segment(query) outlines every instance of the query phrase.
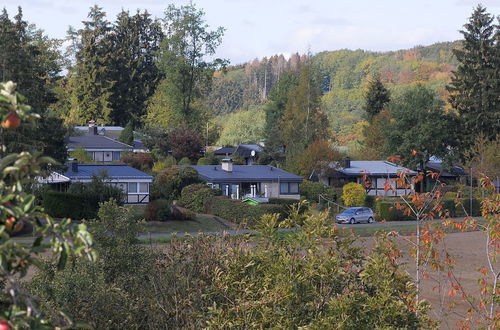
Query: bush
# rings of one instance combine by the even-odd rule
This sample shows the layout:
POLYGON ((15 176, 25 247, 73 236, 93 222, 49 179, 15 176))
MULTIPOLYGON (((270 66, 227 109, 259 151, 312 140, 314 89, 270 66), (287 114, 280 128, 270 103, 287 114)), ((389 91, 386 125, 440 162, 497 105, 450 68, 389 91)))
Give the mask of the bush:
POLYGON ((301 195, 306 199, 311 202, 318 202, 320 194, 331 201, 337 201, 337 195, 333 188, 326 185, 320 182, 314 182, 305 180, 301 182, 300 189, 301 195))
POLYGON ((364 204, 365 200, 366 192, 362 185, 352 182, 347 184, 343 187, 342 194, 342 201, 343 199, 345 205, 348 206, 360 206, 364 204))
POLYGON ((375 211, 379 220, 392 221, 407 221, 416 220, 415 216, 408 215, 404 215, 402 210, 397 209, 395 205, 395 201, 379 200, 375 202, 375 211))
POLYGON ((147 221, 165 221, 171 218, 171 209, 170 211, 171 204, 169 200, 163 199, 158 199, 153 201, 152 201, 146 206, 145 213, 145 217, 147 221))
POLYGON ((215 189, 211 188, 205 184, 193 184, 183 188, 181 192, 181 197, 178 202, 182 206, 188 209, 198 213, 206 213, 208 210, 211 197, 221 195, 220 189, 215 189))
POLYGON ((205 157, 200 157, 202 158, 198 159, 197 165, 211 165, 211 161, 210 159, 205 157))
POLYGON ((149 172, 153 167, 154 159, 151 153, 137 153, 127 152, 122 154, 121 161, 124 163, 139 170, 149 172))
POLYGON ((81 219, 87 217, 86 210, 88 212, 87 203, 84 197, 78 195, 55 191, 50 190, 42 191, 42 205, 44 208, 46 213, 53 217, 60 218, 68 217, 74 219, 81 219))
POLYGON ((183 188, 189 185, 202 182, 198 175, 197 171, 191 167, 173 167, 168 169, 164 170, 155 177, 151 191, 152 199, 165 198, 163 199, 174 200, 180 197, 183 188))
POLYGON ((179 163, 177 164, 187 166, 192 165, 192 163, 190 159, 186 157, 182 157, 184 158, 180 159, 179 163))
POLYGON ((373 209, 375 205, 375 196, 372 196, 367 194, 365 197, 365 200, 363 206, 368 207, 373 209))
POLYGON ((284 205, 268 204, 249 205, 238 200, 233 200, 222 196, 212 197, 210 203, 210 213, 232 222, 243 225, 250 228, 253 228, 257 221, 265 214, 276 213, 280 214, 280 219, 283 219, 287 217, 288 209, 284 205))
POLYGON ((177 165, 177 162, 174 157, 170 156, 168 156, 154 163, 152 170, 154 173, 158 173, 166 169, 168 169, 172 167, 173 166, 177 165))

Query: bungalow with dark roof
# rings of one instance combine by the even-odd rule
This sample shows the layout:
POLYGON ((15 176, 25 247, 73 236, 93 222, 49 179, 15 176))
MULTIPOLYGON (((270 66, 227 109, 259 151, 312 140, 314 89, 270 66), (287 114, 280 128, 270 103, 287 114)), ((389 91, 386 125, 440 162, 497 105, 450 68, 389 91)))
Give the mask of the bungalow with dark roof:
POLYGON ((416 175, 416 172, 388 161, 379 160, 369 161, 353 161, 346 159, 342 164, 335 162, 329 164, 327 169, 317 174, 313 174, 312 178, 327 185, 335 187, 341 187, 350 182, 355 182, 363 185, 367 191, 367 195, 378 196, 399 196, 408 194, 413 190, 399 186, 396 180, 401 172, 405 172, 407 175, 412 176, 416 175), (388 191, 387 187, 392 187, 388 191))
POLYGON ((300 193, 299 186, 302 181, 302 177, 272 166, 266 165, 235 165, 228 159, 224 159, 221 165, 198 165, 192 167, 198 171, 200 178, 204 180, 211 186, 222 190, 222 193, 235 199, 241 199, 247 197, 282 198, 293 199, 300 199, 300 193))
POLYGON ((222 159, 226 158, 230 158, 234 155, 237 154, 242 157, 245 161, 245 165, 251 165, 255 163, 263 149, 260 145, 256 144, 241 144, 236 147, 224 147, 214 151, 214 156, 222 159))
POLYGON ((66 170, 59 173, 53 172, 46 178, 36 178, 39 183, 49 184, 53 185, 56 190, 66 190, 59 187, 63 186, 67 187, 71 183, 75 182, 90 183, 94 177, 104 177, 107 182, 112 185, 118 187, 124 192, 125 196, 124 203, 131 204, 144 204, 149 203, 149 197, 150 185, 153 181, 153 177, 141 171, 127 165, 121 164, 83 164, 71 163, 66 170))
POLYGON ((87 134, 79 136, 72 136, 67 139, 67 150, 71 152, 82 146, 84 150, 87 151, 92 159, 97 162, 111 162, 120 160, 123 152, 129 151, 133 151, 133 147, 124 143, 115 140, 106 136, 99 135, 97 126, 89 125, 87 134))

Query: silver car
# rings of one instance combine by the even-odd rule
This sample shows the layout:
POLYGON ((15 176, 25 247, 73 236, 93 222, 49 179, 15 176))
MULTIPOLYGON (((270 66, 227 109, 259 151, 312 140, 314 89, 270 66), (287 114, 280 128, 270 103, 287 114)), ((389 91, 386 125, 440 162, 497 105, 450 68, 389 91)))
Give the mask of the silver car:
POLYGON ((360 222, 374 223, 374 215, 373 211, 369 208, 365 207, 352 207, 345 210, 341 213, 336 216, 336 223, 347 223, 354 224, 360 222))

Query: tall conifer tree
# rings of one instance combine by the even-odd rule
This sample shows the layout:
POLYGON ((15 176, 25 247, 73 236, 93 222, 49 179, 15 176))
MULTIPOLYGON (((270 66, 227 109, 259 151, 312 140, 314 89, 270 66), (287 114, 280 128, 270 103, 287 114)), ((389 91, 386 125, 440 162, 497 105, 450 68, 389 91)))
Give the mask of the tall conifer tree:
POLYGON ((76 91, 77 106, 72 110, 77 112, 72 116, 78 123, 83 124, 94 119, 98 123, 109 124, 111 110, 110 103, 111 89, 113 85, 110 73, 110 60, 113 55, 110 51, 110 45, 107 36, 110 30, 109 22, 106 19, 106 15, 102 8, 96 5, 90 9, 88 16, 89 20, 83 22, 84 28, 79 33, 81 40, 81 47, 77 53, 76 76, 75 93, 76 91))
POLYGON ((452 106, 460 114, 462 145, 464 151, 471 145, 475 137, 482 131, 488 139, 493 139, 500 130, 500 92, 498 56, 499 47, 494 35, 498 36, 498 26, 493 25, 494 17, 486 12, 485 8, 479 5, 474 11, 461 32, 464 37, 462 48, 453 51, 460 64, 453 74, 451 84, 447 87, 450 94, 449 101, 452 106))
POLYGON ((373 117, 380 113, 384 108, 384 107, 390 100, 390 94, 381 81, 379 75, 375 75, 369 82, 368 89, 365 98, 365 104, 364 108, 368 120, 371 121, 373 117))

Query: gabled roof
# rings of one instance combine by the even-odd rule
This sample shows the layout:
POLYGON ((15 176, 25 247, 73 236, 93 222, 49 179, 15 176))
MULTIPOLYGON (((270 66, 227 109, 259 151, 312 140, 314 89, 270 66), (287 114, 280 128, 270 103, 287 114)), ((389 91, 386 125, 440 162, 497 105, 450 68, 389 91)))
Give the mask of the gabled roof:
POLYGON ((153 177, 141 171, 127 165, 123 164, 77 164, 78 170, 77 172, 72 171, 72 164, 67 164, 68 169, 61 174, 72 180, 79 179, 90 179, 94 176, 101 176, 103 175, 108 177, 111 179, 141 179, 152 180, 153 177))
POLYGON ((443 167, 443 165, 442 161, 429 161, 425 164, 425 168, 440 173, 440 176, 445 177, 451 177, 462 176, 467 175, 462 167, 455 165, 454 165, 449 168, 443 167))
POLYGON ((245 182, 268 181, 275 181, 300 182, 302 181, 302 177, 272 166, 266 165, 233 165, 233 172, 228 172, 223 170, 221 165, 199 165, 191 167, 197 170, 200 176, 205 180, 211 182, 245 182))
POLYGON ((234 147, 223 147, 214 151, 214 155, 220 155, 224 156, 233 154, 233 152, 237 149, 234 147))
POLYGON ((247 158, 252 157, 251 152, 255 150, 255 155, 258 155, 261 151, 262 153, 263 149, 260 145, 254 144, 240 144, 233 153, 237 153, 240 155, 244 158, 247 158))
MULTIPOLYGON (((340 167, 335 168, 335 172, 336 171, 346 176, 362 176, 365 174, 373 176, 397 176, 399 172, 405 172, 409 175, 416 175, 416 172, 388 161, 375 160, 373 161, 350 161, 350 167, 346 168, 340 167)), ((329 166, 333 168, 339 164, 337 163, 331 163, 329 166)))
POLYGON ((73 136, 68 138, 67 145, 68 149, 74 149, 77 147, 81 146, 86 149, 117 149, 128 150, 133 148, 133 147, 124 143, 117 141, 105 136, 97 135, 83 135, 81 136, 73 136))

